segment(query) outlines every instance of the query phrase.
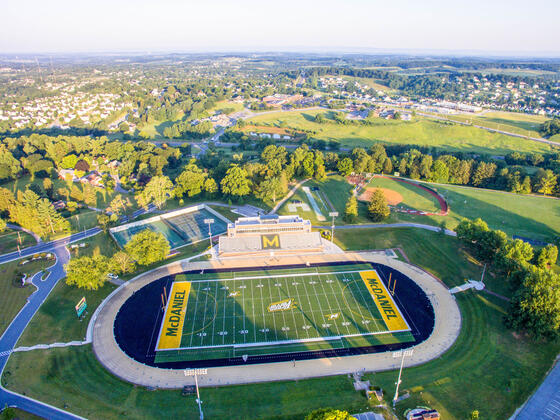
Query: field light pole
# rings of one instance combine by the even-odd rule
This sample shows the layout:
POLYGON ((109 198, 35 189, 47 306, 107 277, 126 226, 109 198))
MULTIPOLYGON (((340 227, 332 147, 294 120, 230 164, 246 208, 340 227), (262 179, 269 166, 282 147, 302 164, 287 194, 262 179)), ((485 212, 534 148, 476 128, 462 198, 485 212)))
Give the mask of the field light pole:
POLYGON ((393 399, 393 408, 395 407, 398 397, 399 386, 401 382, 401 376, 404 362, 404 358, 407 356, 412 356, 413 352, 413 349, 405 351, 393 353, 393 358, 399 357, 401 352, 402 353, 402 357, 401 362, 398 379, 396 383, 396 388, 395 395, 393 399))
POLYGON ((209 230, 210 250, 213 248, 212 247, 212 242, 211 225, 216 221, 212 218, 206 218, 208 219, 204 219, 204 223, 208 224, 209 230))
POLYGON ((197 373, 195 371, 194 379, 195 377, 195 383, 196 387, 197 397, 196 401, 198 404, 200 416, 200 420, 203 420, 204 416, 203 415, 202 407, 201 406, 202 402, 200 398, 198 383, 197 377, 197 373))
POLYGON ((331 243, 334 243, 334 225, 335 217, 338 217, 339 213, 335 211, 336 212, 330 212, 329 215, 330 216, 332 217, 331 234, 331 243))

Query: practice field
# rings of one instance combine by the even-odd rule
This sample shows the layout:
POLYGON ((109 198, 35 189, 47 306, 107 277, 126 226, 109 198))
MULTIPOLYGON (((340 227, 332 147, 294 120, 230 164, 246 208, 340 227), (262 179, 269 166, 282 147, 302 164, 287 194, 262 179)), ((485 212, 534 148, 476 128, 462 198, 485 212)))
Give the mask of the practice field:
POLYGON ((381 279, 380 274, 368 264, 276 270, 261 272, 241 272, 177 275, 172 285, 156 344, 156 362, 196 360, 304 351, 309 351, 401 343, 415 341, 410 328, 391 292, 394 286, 381 279))
POLYGON ((208 225, 204 223, 204 219, 214 219, 212 226, 212 235, 217 235, 225 233, 229 220, 212 209, 204 205, 200 205, 186 208, 137 222, 127 224, 110 229, 110 233, 117 243, 122 247, 136 234, 146 229, 162 233, 168 241, 172 249, 173 249, 208 238, 208 225))

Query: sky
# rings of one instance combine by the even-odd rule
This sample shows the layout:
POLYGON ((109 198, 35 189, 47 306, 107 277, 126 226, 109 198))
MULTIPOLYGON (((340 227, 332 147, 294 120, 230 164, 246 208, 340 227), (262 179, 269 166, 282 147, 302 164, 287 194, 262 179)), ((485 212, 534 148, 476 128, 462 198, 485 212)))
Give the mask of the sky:
POLYGON ((324 0, 206 0, 202 1, 180 0, 19 0, 3 2, 0 14, 0 53, 13 53, 184 52, 265 51, 362 52, 373 51, 467 53, 475 54, 560 56, 560 46, 557 19, 560 14, 560 0, 471 0, 467 2, 454 0, 346 0, 342 1, 324 0))

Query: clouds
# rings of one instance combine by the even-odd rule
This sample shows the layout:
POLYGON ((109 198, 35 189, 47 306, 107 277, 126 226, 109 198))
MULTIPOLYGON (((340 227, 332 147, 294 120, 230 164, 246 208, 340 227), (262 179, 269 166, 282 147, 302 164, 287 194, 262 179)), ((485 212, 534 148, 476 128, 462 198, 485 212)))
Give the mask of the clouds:
POLYGON ((188 51, 327 49, 363 50, 372 48, 507 51, 552 51, 558 53, 560 48, 556 40, 554 17, 560 12, 560 2, 549 0, 535 0, 529 5, 518 0, 485 2, 481 0, 467 2, 433 0, 389 2, 373 0, 325 1, 286 0, 282 2, 243 0, 236 2, 217 0, 205 2, 170 0, 159 1, 101 0, 90 2, 63 0, 22 0, 4 5, 0 23, 0 52, 86 52, 109 51, 188 51))

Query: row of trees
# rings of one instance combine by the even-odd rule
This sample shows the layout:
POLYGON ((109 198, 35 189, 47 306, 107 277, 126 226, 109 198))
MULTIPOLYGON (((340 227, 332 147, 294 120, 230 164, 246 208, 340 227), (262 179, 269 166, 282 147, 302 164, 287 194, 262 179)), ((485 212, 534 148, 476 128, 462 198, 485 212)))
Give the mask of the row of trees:
POLYGON ((423 153, 416 149, 410 149, 390 157, 382 145, 376 144, 368 151, 362 148, 356 148, 345 158, 330 152, 326 154, 327 169, 335 169, 341 174, 346 176, 352 173, 383 173, 387 174, 397 172, 401 175, 414 179, 442 183, 447 183, 497 189, 524 194, 535 192, 547 195, 559 195, 558 177, 553 170, 540 168, 530 176, 524 167, 513 165, 509 166, 504 162, 477 160, 473 158, 462 159, 450 154, 440 155, 434 158, 433 154, 423 153), (336 167, 332 168, 332 162, 336 162, 336 167))
POLYGON ((43 238, 58 232, 65 232, 70 230, 70 223, 60 215, 55 209, 51 202, 46 198, 42 198, 30 189, 23 191, 18 191, 17 198, 11 191, 0 187, 0 212, 8 217, 10 221, 19 225, 24 228, 32 231, 43 238))
POLYGON ((473 221, 463 220, 456 228, 458 239, 464 243, 477 258, 490 265, 492 269, 505 277, 515 292, 506 319, 506 324, 512 328, 519 330, 523 329, 536 336, 551 339, 560 337, 560 276, 553 271, 552 267, 556 262, 558 254, 557 246, 549 245, 535 251, 531 245, 519 239, 512 240, 502 231, 489 229, 486 223, 479 218, 473 221))
POLYGON ((108 278, 108 274, 111 273, 122 275, 133 273, 136 269, 137 265, 146 266, 165 259, 168 255, 170 251, 170 246, 168 242, 161 233, 148 230, 144 230, 133 236, 129 242, 125 245, 124 250, 116 252, 111 258, 100 254, 76 258, 72 258, 65 267, 67 274, 66 281, 68 285, 72 285, 89 290, 96 290, 104 285, 108 278))

